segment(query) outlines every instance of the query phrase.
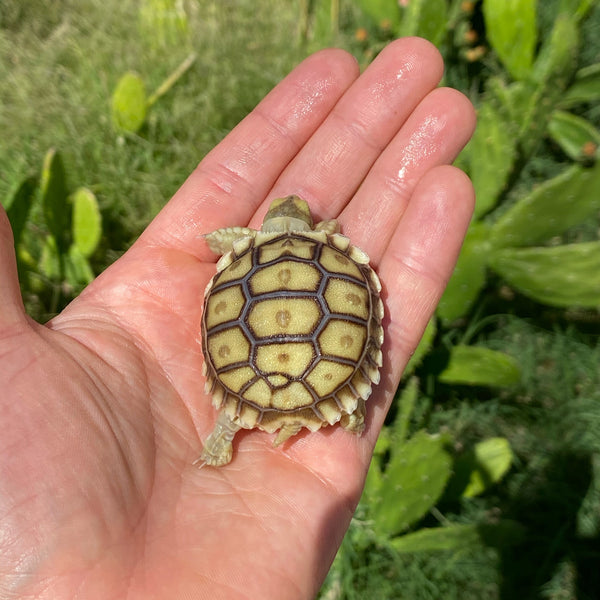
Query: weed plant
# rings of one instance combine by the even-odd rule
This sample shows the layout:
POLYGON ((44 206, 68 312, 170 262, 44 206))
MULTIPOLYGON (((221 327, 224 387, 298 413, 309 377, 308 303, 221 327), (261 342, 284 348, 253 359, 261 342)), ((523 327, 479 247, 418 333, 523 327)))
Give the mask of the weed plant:
POLYGON ((0 198, 9 198, 24 176, 40 169, 43 156, 50 147, 60 150, 71 186, 86 185, 98 196, 105 223, 104 256, 97 256, 99 270, 129 245, 200 160, 300 59, 294 45, 296 11, 293 6, 273 0, 187 3, 186 20, 170 40, 158 16, 154 22, 142 19, 140 3, 99 0, 67 0, 60 2, 6 0, 0 5, 0 77, 4 83, 0 88, 0 128, 2 132, 0 198), (110 98, 119 79, 126 71, 138 72, 149 90, 153 90, 193 51, 197 59, 188 73, 177 84, 176 93, 167 94, 154 106, 141 132, 125 135, 114 129, 110 117, 110 98))

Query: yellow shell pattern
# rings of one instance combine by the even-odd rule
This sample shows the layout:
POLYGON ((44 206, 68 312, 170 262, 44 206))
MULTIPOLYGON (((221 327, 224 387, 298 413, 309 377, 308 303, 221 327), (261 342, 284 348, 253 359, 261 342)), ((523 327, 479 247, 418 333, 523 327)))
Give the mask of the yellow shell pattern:
POLYGON ((218 271, 207 289, 202 324, 202 342, 207 380, 206 391, 212 394, 214 406, 223 410, 232 421, 244 428, 259 428, 272 433, 286 424, 299 423, 313 431, 326 424, 333 424, 356 409, 360 399, 367 399, 374 383, 378 382, 381 357, 383 307, 379 294, 381 287, 377 276, 368 263, 369 258, 343 235, 312 232, 260 233, 256 238, 246 237, 234 243, 233 250, 222 257, 217 266, 218 271))

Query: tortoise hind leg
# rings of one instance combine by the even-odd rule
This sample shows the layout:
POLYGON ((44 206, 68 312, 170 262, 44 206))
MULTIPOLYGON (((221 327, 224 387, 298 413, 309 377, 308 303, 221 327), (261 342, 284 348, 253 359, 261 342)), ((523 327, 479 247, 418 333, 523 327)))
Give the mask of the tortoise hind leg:
POLYGON ((207 439, 203 449, 201 455, 193 464, 201 467, 205 465, 216 466, 223 466, 231 461, 233 449, 232 444, 233 439, 240 426, 236 424, 223 412, 220 412, 217 421, 213 430, 207 439))
POLYGON ((365 400, 359 397, 357 408, 351 413, 342 416, 340 423, 343 429, 352 433, 360 434, 364 431, 366 410, 365 400))

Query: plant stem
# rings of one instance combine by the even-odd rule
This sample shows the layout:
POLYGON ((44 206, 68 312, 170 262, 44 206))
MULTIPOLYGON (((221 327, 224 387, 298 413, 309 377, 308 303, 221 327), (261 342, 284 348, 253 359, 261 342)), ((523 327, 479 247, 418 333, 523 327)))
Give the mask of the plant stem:
POLYGON ((158 99, 168 92, 183 74, 192 66, 196 59, 196 54, 192 53, 168 76, 148 99, 147 102, 147 108, 151 107, 158 99))

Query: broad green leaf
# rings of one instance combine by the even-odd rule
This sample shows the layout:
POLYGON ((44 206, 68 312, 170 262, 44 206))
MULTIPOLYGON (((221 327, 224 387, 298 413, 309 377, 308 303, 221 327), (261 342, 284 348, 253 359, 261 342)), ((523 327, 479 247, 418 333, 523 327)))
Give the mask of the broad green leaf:
POLYGON ((486 101, 493 105, 500 121, 506 131, 500 135, 504 137, 509 134, 515 147, 520 149, 521 159, 529 157, 534 151, 546 134, 546 124, 553 109, 555 100, 553 96, 544 85, 530 81, 515 81, 507 85, 500 77, 493 77, 488 80, 486 87, 487 97, 486 101))
POLYGON ((139 11, 141 29, 148 43, 157 48, 168 45, 180 44, 185 38, 188 31, 188 19, 183 2, 179 0, 141 0, 139 11))
MULTIPOLYGON (((474 497, 486 491, 490 486, 499 482, 509 470, 511 466, 513 458, 513 454, 507 438, 497 437, 487 439, 477 444, 476 445, 467 460, 472 462, 472 468, 470 474, 468 483, 462 494, 465 498, 474 497)), ((454 469, 459 469, 458 463, 454 469)))
POLYGON ((36 270, 38 265, 38 261, 33 257, 26 247, 22 246, 17 249, 17 254, 18 262, 26 266, 30 270, 36 270))
POLYGON ((495 108, 491 102, 485 102, 478 108, 478 124, 472 139, 469 143, 469 175, 475 188, 476 196, 475 217, 477 218, 487 213, 496 205, 499 195, 504 188, 516 157, 517 129, 511 122, 507 122, 495 108))
POLYGON ((407 377, 414 372, 414 371, 420 364, 426 354, 428 353, 432 346, 437 329, 435 319, 433 317, 428 323, 421 339, 416 349, 412 355, 403 373, 403 378, 407 377))
POLYGON ((40 183, 43 212, 46 224, 56 244, 57 251, 62 254, 66 253, 70 242, 71 208, 68 203, 68 195, 64 165, 60 155, 54 148, 46 153, 43 164, 40 183))
POLYGON ((439 45, 442 41, 445 33, 447 20, 447 11, 448 9, 446 0, 410 0, 406 5, 403 12, 399 32, 399 36, 420 36, 430 41, 435 45, 439 45))
POLYGON ((59 281, 63 279, 75 289, 79 289, 93 280, 94 276, 93 272, 87 260, 73 243, 69 248, 67 253, 60 255, 58 251, 56 243, 52 235, 48 235, 44 244, 39 262, 39 269, 48 279, 59 281), (60 264, 62 259, 63 265, 60 264))
POLYGON ((389 23, 392 30, 396 30, 400 22, 400 12, 399 5, 397 0, 356 0, 356 3, 365 15, 369 16, 379 27, 383 23, 389 23))
POLYGON ((70 248, 65 263, 65 280, 76 290, 90 283, 94 278, 94 274, 86 258, 74 243, 70 248))
POLYGON ((478 525, 474 524, 455 524, 444 527, 426 528, 394 538, 387 543, 397 552, 404 553, 443 551, 463 551, 470 548, 483 546, 478 525))
POLYGON ((576 63, 579 41, 579 34, 576 19, 567 13, 561 13, 555 20, 550 36, 546 38, 536 59, 532 74, 534 80, 545 85, 549 94, 553 92, 552 96, 561 95, 563 90, 571 76, 576 63))
POLYGON ((488 386, 511 386, 520 380, 521 374, 518 362, 507 354, 484 347, 463 345, 452 346, 448 364, 439 376, 439 381, 448 384, 454 384, 488 386))
POLYGON ((15 248, 18 245, 30 210, 35 198, 35 194, 38 184, 38 176, 29 176, 23 180, 14 194, 7 210, 7 214, 12 228, 15 248))
POLYGON ((147 99, 145 85, 140 76, 132 72, 127 72, 120 79, 113 94, 111 103, 112 117, 113 122, 117 129, 127 132, 136 133, 141 127, 145 121, 147 110, 147 99))
POLYGON ((563 150, 571 159, 585 162, 593 160, 597 157, 600 144, 600 131, 591 123, 583 118, 564 111, 555 110, 552 116, 548 128, 549 133, 552 138, 563 150))
POLYGON ((568 108, 581 103, 597 103, 600 99, 600 63, 596 63, 583 68, 576 73, 573 83, 566 91, 560 100, 560 106, 564 108, 568 108))
POLYGON ((381 459, 379 455, 374 454, 371 460, 365 481, 363 493, 363 497, 368 504, 375 501, 378 497, 382 482, 381 459))
POLYGON ((397 401, 398 412, 393 424, 391 426, 390 436, 392 441, 395 445, 404 443, 407 437, 410 421, 412 415, 417 401, 419 389, 418 380, 416 377, 411 377, 402 390, 397 401))
POLYGON ((526 159, 534 155, 546 134, 548 121, 555 105, 554 92, 549 91, 548 86, 528 81, 520 81, 511 85, 512 97, 515 103, 514 111, 519 128, 516 135, 520 149, 521 160, 526 159))
POLYGON ((363 497, 369 504, 378 500, 379 496, 379 491, 383 480, 382 463, 383 458, 390 448, 392 436, 391 433, 391 427, 385 425, 381 430, 376 443, 370 465, 365 482, 363 497))
POLYGON ((445 435, 430 435, 424 431, 420 431, 406 443, 396 448, 392 448, 392 454, 383 478, 378 499, 371 507, 374 520, 374 528, 380 536, 389 537, 402 531, 426 514, 435 504, 441 495, 451 472, 452 458, 447 449, 451 439, 445 435))
POLYGON ((466 314, 477 298, 486 281, 486 273, 487 257, 490 249, 489 238, 489 227, 482 223, 473 223, 469 228, 454 271, 438 306, 436 315, 447 324, 466 314))
POLYGON ((600 306, 600 241, 551 247, 517 249, 511 248, 503 249, 493 253, 489 265, 512 286, 524 294, 544 304, 563 307, 579 306, 596 308, 600 306))
POLYGON ((334 43, 336 37, 339 29, 339 0, 313 0, 303 4, 306 8, 311 26, 311 37, 318 43, 334 43))
POLYGON ((426 528, 389 540, 388 545, 398 552, 406 553, 440 551, 454 551, 471 550, 481 547, 505 548, 521 542, 526 533, 525 528, 518 522, 506 519, 495 523, 471 524, 453 524, 446 527, 426 528))
POLYGON ((597 3, 598 0, 579 0, 579 3, 575 0, 575 4, 577 4, 577 8, 573 12, 573 6, 574 0, 562 0, 561 5, 561 10, 564 12, 572 12, 578 21, 582 20, 588 13, 597 3))
POLYGON ((529 105, 531 93, 527 86, 524 82, 513 82, 508 85, 504 78, 497 76, 488 78, 486 85, 486 102, 492 104, 500 120, 515 133, 524 119, 526 114, 530 111, 529 105))
POLYGON ((578 32, 575 20, 570 15, 561 14, 555 21, 551 34, 544 41, 533 68, 531 79, 523 83, 523 93, 521 100, 528 106, 520 122, 520 127, 518 136, 522 154, 525 159, 534 154, 537 150, 547 131, 547 127, 551 114, 562 98, 567 84, 573 74, 579 43, 578 32))
POLYGON ((462 497, 473 497, 479 495, 501 480, 508 471, 512 463, 513 457, 509 442, 504 438, 489 438, 479 443, 459 456, 454 462, 454 472, 445 492, 444 499, 451 501, 456 501, 462 497))
POLYGON ((536 28, 536 0, 483 0, 483 11, 487 35, 492 47, 511 75, 516 79, 523 79, 529 76, 532 67, 534 51, 537 39, 536 28))
POLYGON ((100 240, 102 232, 102 220, 95 195, 88 189, 83 187, 76 190, 72 196, 73 208, 73 242, 81 254, 87 258, 91 256, 95 250, 100 240))
POLYGON ((573 165, 559 175, 542 183, 529 194, 521 199, 502 215, 492 228, 490 240, 493 247, 523 246, 539 243, 561 234, 571 227, 580 223, 600 209, 600 162, 590 169, 577 165, 573 165))
POLYGON ((59 254, 55 240, 52 235, 48 235, 45 239, 39 261, 39 269, 41 273, 51 280, 57 280, 62 277, 62 273, 59 254))

